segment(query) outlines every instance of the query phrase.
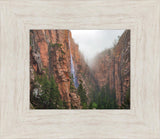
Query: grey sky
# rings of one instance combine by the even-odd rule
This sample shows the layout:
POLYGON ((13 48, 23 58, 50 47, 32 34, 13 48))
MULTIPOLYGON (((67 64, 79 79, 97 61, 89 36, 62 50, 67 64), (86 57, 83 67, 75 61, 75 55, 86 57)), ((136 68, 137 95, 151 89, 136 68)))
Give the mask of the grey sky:
POLYGON ((114 40, 117 39, 118 36, 121 36, 124 31, 125 30, 71 30, 72 34, 72 36, 74 40, 79 46, 80 51, 82 52, 86 60, 90 61, 95 57, 97 53, 99 53, 108 48, 111 48, 113 45, 114 40))

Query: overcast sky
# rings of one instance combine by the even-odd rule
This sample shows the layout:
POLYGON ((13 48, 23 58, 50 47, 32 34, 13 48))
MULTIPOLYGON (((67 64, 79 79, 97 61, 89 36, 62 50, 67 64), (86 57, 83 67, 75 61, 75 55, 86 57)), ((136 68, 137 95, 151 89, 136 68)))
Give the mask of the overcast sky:
POLYGON ((72 36, 74 39, 74 40, 79 46, 80 51, 82 52, 85 57, 86 61, 88 58, 88 62, 89 62, 95 57, 97 53, 99 53, 108 48, 111 48, 113 45, 114 40, 118 38, 118 36, 121 36, 124 31, 125 30, 71 30, 72 34, 72 36))

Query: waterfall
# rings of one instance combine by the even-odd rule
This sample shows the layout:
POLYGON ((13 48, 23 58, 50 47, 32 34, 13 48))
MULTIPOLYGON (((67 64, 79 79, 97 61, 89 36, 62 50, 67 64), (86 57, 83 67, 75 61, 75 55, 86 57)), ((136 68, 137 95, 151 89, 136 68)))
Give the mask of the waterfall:
POLYGON ((74 85, 77 89, 79 85, 78 82, 75 72, 73 60, 70 47, 70 38, 68 34, 68 39, 70 52, 70 55, 71 59, 70 57, 71 67, 71 74, 73 78, 74 85))

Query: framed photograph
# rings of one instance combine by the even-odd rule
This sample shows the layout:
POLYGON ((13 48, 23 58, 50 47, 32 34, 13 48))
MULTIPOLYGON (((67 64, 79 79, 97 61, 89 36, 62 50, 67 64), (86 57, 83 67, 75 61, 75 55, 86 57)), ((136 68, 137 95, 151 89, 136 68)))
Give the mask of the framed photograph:
POLYGON ((160 138, 160 82, 159 78, 160 74, 160 40, 160 2, 157 0, 143 1, 125 0, 102 0, 98 1, 82 0, 57 1, 53 0, 21 1, 12 0, 0 1, 0 89, 0 138, 5 139, 23 139, 64 138, 83 139, 116 138, 160 138))
POLYGON ((30 108, 33 109, 103 109, 130 109, 130 30, 59 30, 30 30, 30 100, 30 108))

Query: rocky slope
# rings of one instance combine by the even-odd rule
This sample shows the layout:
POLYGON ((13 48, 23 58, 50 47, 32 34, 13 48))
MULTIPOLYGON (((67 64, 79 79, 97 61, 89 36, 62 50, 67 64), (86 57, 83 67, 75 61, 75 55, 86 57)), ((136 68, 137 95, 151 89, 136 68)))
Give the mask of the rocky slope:
POLYGON ((125 94, 128 88, 129 90, 130 86, 130 31, 128 30, 126 30, 122 35, 117 43, 114 48, 108 49, 99 54, 95 59, 95 62, 93 66, 94 76, 97 81, 99 86, 102 87, 107 84, 109 84, 110 88, 111 89, 115 89, 116 93, 116 97, 119 107, 123 103, 125 94))
POLYGON ((80 98, 77 94, 77 93, 73 91, 71 93, 70 88, 70 80, 71 82, 70 73, 70 69, 71 71, 70 65, 70 61, 69 38, 70 32, 67 30, 31 30, 30 33, 30 80, 31 82, 30 87, 31 85, 30 89, 31 97, 32 95, 34 90, 33 85, 35 73, 40 75, 41 74, 48 74, 45 72, 49 72, 49 76, 54 75, 55 80, 58 85, 58 87, 61 97, 61 99, 67 103, 69 109, 70 107, 71 109, 71 105, 76 108, 80 108, 80 98))

